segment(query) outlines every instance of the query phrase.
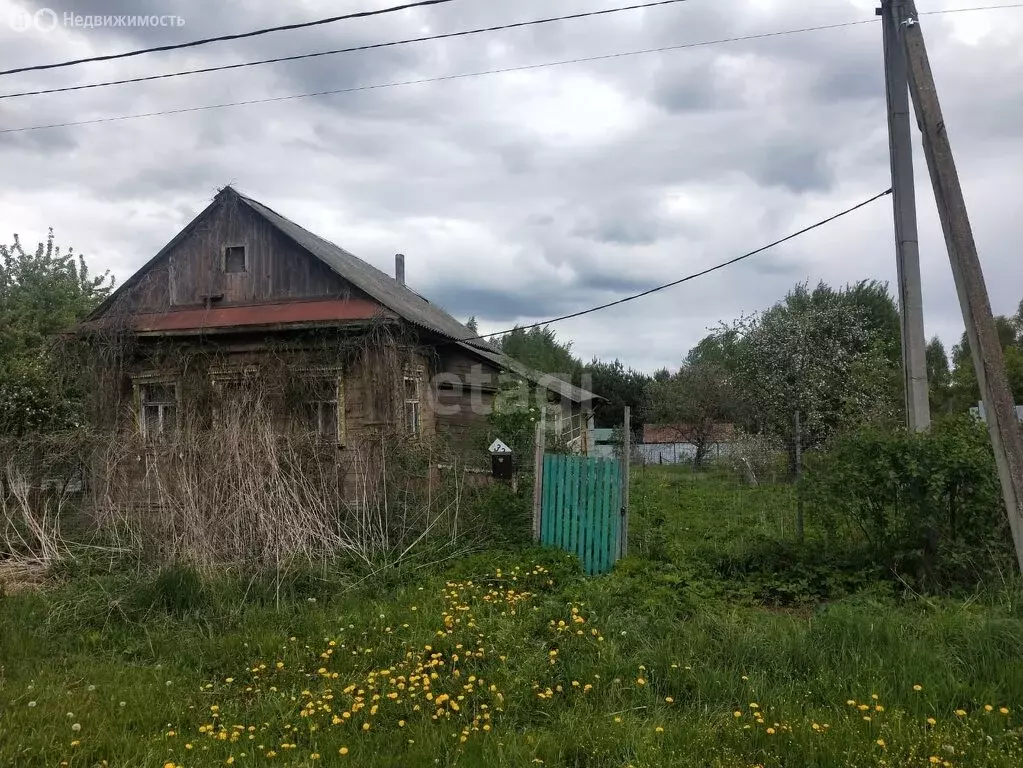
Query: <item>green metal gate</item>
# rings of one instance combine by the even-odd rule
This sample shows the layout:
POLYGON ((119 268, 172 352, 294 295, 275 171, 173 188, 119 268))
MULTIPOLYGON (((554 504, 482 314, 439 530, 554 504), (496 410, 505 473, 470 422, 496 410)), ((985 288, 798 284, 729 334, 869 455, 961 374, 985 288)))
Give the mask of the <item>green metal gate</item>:
POLYGON ((622 494, 622 470, 620 462, 615 459, 565 455, 543 455, 539 529, 541 544, 563 549, 578 556, 588 574, 606 573, 622 555, 626 509, 622 494))

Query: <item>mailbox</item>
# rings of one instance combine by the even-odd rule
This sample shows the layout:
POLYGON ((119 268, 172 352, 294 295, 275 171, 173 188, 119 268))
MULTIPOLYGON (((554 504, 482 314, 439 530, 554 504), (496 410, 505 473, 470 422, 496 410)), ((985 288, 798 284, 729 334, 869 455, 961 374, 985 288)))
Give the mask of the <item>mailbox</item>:
POLYGON ((502 441, 498 439, 490 446, 489 450, 492 460, 492 474, 495 479, 504 480, 509 480, 513 479, 514 470, 512 450, 502 441))

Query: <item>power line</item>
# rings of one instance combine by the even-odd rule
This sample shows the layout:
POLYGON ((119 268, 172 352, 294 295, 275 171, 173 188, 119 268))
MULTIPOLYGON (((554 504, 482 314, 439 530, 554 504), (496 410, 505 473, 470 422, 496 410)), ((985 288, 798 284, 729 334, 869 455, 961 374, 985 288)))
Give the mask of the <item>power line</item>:
POLYGON ((134 50, 122 53, 70 60, 56 63, 23 67, 0 71, 0 76, 26 72, 52 69, 72 66, 85 63, 114 60, 152 53, 195 47, 217 42, 255 37, 277 32, 293 30, 329 24, 340 21, 388 14, 404 10, 447 3, 454 0, 416 0, 418 1, 376 10, 356 12, 317 20, 259 29, 247 32, 200 39, 187 42, 134 50))
POLYGON ((448 33, 411 38, 395 41, 362 45, 339 49, 271 58, 240 63, 207 67, 162 74, 17 93, 0 94, 0 99, 49 94, 136 83, 271 64, 405 45, 422 42, 460 37, 550 23, 580 19, 679 3, 688 0, 656 0, 656 1, 613 8, 572 14, 448 33))
MULTIPOLYGON (((292 100, 441 82, 590 62, 623 58, 641 55, 763 39, 878 23, 878 18, 861 20, 703 41, 541 63, 402 81, 271 97, 135 114, 4 129, 0 129, 0 135, 4 134, 115 122, 161 116, 181 114, 233 107, 272 103, 292 100)), ((1006 5, 983 6, 929 12, 920 15, 946 14, 987 10, 1023 8, 1023 2, 1006 5)))
POLYGON ((136 114, 7 129, 0 129, 0 134, 95 124, 202 111, 231 107, 270 103, 307 98, 432 83, 523 71, 648 54, 775 37, 785 35, 824 30, 874 23, 875 19, 866 20, 714 40, 645 49, 549 62, 402 81, 264 98, 136 114))
POLYGON ((458 341, 470 341, 481 340, 509 333, 514 330, 527 330, 586 315, 635 300, 649 295, 693 280, 744 260, 789 241, 856 211, 891 193, 893 189, 889 188, 853 206, 775 241, 737 257, 671 282, 610 302, 572 313, 539 322, 491 333, 485 334, 458 341))

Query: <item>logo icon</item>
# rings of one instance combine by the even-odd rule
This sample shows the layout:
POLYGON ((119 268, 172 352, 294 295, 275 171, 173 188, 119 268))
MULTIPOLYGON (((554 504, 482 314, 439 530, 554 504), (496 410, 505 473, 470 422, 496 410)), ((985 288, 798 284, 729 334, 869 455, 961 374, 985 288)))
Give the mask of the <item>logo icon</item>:
POLYGON ((10 26, 15 32, 24 32, 32 28, 45 32, 50 32, 58 26, 58 17, 56 12, 49 8, 42 8, 33 13, 23 9, 17 10, 12 13, 9 20, 10 26))

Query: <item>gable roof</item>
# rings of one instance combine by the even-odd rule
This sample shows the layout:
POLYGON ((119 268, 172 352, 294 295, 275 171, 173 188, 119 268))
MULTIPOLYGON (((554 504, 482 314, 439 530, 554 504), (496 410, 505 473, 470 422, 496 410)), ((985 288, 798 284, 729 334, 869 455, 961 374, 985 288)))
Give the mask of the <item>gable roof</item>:
POLYGON ((322 261, 337 274, 410 323, 453 340, 462 348, 499 366, 548 389, 573 402, 591 402, 599 398, 595 394, 552 376, 537 372, 509 357, 450 315, 386 273, 331 242, 309 231, 261 203, 245 196, 228 187, 223 192, 229 191, 283 234, 322 261))
MULTIPOLYGON (((601 399, 597 395, 557 378, 533 370, 504 354, 495 346, 479 336, 438 306, 433 304, 389 275, 327 240, 309 231, 261 203, 245 196, 228 186, 220 191, 213 203, 130 279, 120 286, 119 291, 133 284, 146 269, 181 240, 197 221, 221 198, 233 196, 285 236, 325 264, 335 273, 412 325, 450 339, 459 347, 503 369, 510 371, 551 391, 572 402, 583 403, 601 399)), ((113 293, 87 318, 92 319, 102 314, 113 298, 113 293)))

